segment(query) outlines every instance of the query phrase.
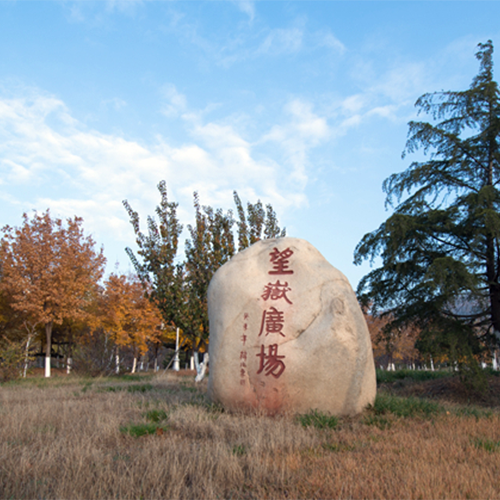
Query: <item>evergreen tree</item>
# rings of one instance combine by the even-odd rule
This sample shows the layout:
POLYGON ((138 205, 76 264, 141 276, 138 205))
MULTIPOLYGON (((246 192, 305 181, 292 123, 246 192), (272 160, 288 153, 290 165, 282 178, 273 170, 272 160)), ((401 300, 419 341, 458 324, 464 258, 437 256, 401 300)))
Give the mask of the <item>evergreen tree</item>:
POLYGON ((415 161, 403 172, 391 175, 383 184, 388 204, 397 203, 393 214, 375 231, 365 235, 355 250, 355 263, 380 257, 383 264, 363 278, 358 287, 358 295, 364 304, 371 304, 373 312, 391 317, 386 329, 395 331, 412 323, 420 328, 419 348, 425 351, 447 351, 459 364, 467 360, 470 367, 484 342, 500 341, 500 191, 500 158, 499 145, 500 123, 500 97, 497 83, 493 79, 493 43, 480 44, 476 56, 480 63, 480 69, 468 90, 441 92, 422 95, 416 102, 416 107, 431 118, 432 123, 421 121, 410 122, 407 143, 403 156, 421 149, 427 157, 424 161, 415 161))

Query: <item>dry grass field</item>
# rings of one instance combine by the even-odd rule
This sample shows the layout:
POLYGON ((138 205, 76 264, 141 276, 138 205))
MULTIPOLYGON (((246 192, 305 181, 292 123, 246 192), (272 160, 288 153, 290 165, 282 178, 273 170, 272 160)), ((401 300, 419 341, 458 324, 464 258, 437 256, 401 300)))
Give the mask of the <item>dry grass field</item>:
POLYGON ((206 385, 195 386, 191 378, 169 375, 150 377, 128 377, 93 379, 73 377, 35 378, 0 386, 0 497, 12 499, 177 499, 267 499, 330 498, 383 499, 500 498, 500 412, 483 406, 475 406, 440 395, 431 395, 437 381, 428 381, 430 399, 420 399, 414 395, 425 390, 425 384, 386 384, 380 392, 375 406, 356 418, 337 419, 318 414, 275 417, 229 414, 208 403, 205 396, 206 385))

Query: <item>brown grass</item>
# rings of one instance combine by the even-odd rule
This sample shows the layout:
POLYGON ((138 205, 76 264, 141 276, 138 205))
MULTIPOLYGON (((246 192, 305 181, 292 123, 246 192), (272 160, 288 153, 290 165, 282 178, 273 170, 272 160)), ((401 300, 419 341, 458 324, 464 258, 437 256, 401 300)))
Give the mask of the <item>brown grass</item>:
POLYGON ((389 415, 382 420, 368 419, 373 412, 351 419, 343 419, 336 430, 302 427, 293 416, 272 417, 227 414, 205 401, 205 386, 195 387, 191 379, 171 376, 159 376, 151 380, 100 379, 92 381, 72 377, 5 385, 0 388, 0 498, 26 499, 39 498, 77 499, 138 498, 194 499, 231 498, 392 498, 500 498, 500 419, 498 413, 473 417, 460 416, 453 407, 432 418, 416 417, 399 418, 389 415), (147 423, 147 411, 162 410, 169 415, 156 433, 136 438, 119 429, 127 425, 147 423), (127 392, 130 385, 142 386, 146 392, 127 392))

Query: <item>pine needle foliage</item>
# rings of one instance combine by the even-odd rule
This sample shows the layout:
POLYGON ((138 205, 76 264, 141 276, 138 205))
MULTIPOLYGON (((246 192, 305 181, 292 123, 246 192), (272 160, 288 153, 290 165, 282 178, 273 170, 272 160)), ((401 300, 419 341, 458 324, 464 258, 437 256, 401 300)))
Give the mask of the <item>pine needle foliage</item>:
POLYGON ((465 91, 443 91, 423 95, 416 102, 417 111, 428 116, 431 121, 413 121, 409 123, 408 137, 403 156, 420 151, 424 153, 425 161, 413 161, 407 170, 391 175, 382 185, 387 196, 386 204, 394 207, 394 212, 377 230, 365 235, 355 249, 355 263, 380 258, 382 265, 369 273, 361 281, 357 290, 360 300, 376 314, 388 317, 387 331, 397 331, 407 325, 417 325, 421 330, 417 347, 432 354, 446 353, 460 365, 473 366, 482 346, 500 342, 500 190, 500 97, 498 85, 493 78, 493 42, 478 45, 476 56, 480 64, 479 72, 465 91))

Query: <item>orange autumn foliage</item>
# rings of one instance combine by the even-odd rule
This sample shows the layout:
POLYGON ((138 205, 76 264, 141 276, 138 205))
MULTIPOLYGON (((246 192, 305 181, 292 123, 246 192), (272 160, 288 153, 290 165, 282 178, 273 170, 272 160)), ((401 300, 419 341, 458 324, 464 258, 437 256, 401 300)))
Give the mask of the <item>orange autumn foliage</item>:
POLYGON ((89 296, 102 276, 105 260, 102 250, 98 253, 94 249, 95 244, 91 236, 84 236, 81 217, 68 218, 65 223, 60 219, 52 219, 48 210, 41 215, 35 214, 31 220, 23 213, 23 226, 15 228, 6 226, 2 229, 3 237, 0 241, 0 254, 1 272, 0 291, 8 296, 11 306, 33 324, 45 326, 46 342, 46 357, 50 361, 52 328, 66 320, 78 320, 85 319, 89 296))
POLYGON ((392 332, 388 334, 384 332, 384 328, 390 320, 389 318, 373 316, 369 313, 365 313, 365 318, 369 331, 375 360, 380 364, 382 359, 385 358, 386 362, 401 363, 412 363, 419 359, 419 353, 415 347, 415 343, 419 331, 415 328, 408 327, 396 333, 392 332))
POLYGON ((156 342, 161 334, 162 319, 158 308, 147 299, 142 285, 137 279, 115 274, 111 274, 106 281, 101 311, 102 325, 113 337, 115 343, 120 347, 131 347, 136 355, 144 355, 148 350, 148 342, 156 342))

